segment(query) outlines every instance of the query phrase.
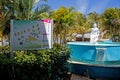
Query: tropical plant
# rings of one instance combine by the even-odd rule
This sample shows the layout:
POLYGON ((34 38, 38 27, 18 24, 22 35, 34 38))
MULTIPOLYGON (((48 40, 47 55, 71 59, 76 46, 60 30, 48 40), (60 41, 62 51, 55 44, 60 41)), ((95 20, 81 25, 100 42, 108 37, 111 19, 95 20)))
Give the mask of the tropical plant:
POLYGON ((61 7, 59 9, 54 12, 54 16, 53 17, 55 22, 54 33, 55 31, 54 36, 56 37, 56 41, 58 42, 58 38, 60 38, 60 44, 61 44, 63 43, 61 42, 66 43, 67 29, 71 26, 69 25, 73 24, 74 20, 73 22, 73 15, 74 17, 73 10, 75 8, 69 7, 71 8, 61 7))
POLYGON ((70 56, 70 51, 67 47, 63 46, 61 46, 58 44, 54 44, 54 47, 52 49, 42 50, 34 50, 18 51, 14 51, 14 58, 10 58, 10 51, 8 46, 4 46, 0 47, 0 78, 2 78, 2 80, 69 80, 65 78, 67 78, 68 66, 68 64, 67 60, 68 60, 70 56))
POLYGON ((0 24, 0 28, 2 29, 0 29, 3 36, 5 35, 9 36, 10 30, 10 20, 13 19, 28 20, 39 20, 43 17, 40 17, 43 15, 40 15, 44 12, 49 12, 50 8, 46 3, 47 0, 3 0, 5 1, 1 0, 0 8, 0 12, 4 17, 4 21, 2 20, 0 20, 0 23, 4 23, 2 24, 0 24))
POLYGON ((120 11, 119 13, 120 9, 118 8, 109 8, 105 10, 104 13, 103 13, 100 15, 96 14, 98 13, 93 12, 88 15, 88 20, 92 22, 96 22, 97 23, 101 33, 100 34, 101 38, 106 37, 104 38, 109 38, 109 36, 115 34, 116 36, 116 31, 118 35, 119 31, 119 26, 120 22, 119 24, 120 15, 119 17, 120 11))
POLYGON ((103 17, 105 27, 103 27, 107 30, 109 30, 109 34, 111 35, 114 35, 115 33, 115 35, 120 33, 119 31, 120 29, 120 9, 118 8, 110 8, 106 9, 102 15, 103 17))

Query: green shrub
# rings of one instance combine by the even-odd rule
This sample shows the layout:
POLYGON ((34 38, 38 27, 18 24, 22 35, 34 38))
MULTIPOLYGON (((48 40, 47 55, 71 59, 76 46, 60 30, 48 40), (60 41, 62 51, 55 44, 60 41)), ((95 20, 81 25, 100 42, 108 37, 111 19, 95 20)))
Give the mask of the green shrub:
POLYGON ((33 50, 19 51, 15 51, 14 53, 14 57, 13 59, 7 56, 10 55, 10 52, 8 48, 4 48, 4 51, 1 47, 2 52, 1 50, 0 57, 0 75, 3 80, 64 80, 68 70, 67 61, 70 56, 70 52, 69 49, 63 46, 58 45, 60 44, 55 44, 53 48, 52 49, 40 50, 33 50))

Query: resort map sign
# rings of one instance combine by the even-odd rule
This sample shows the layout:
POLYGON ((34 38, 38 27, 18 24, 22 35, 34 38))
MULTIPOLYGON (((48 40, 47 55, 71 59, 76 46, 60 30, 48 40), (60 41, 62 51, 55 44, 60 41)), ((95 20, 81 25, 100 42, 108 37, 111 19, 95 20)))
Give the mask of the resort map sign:
POLYGON ((10 46, 11 44, 11 48, 12 52, 14 50, 28 50, 41 49, 52 48, 52 20, 40 20, 42 21, 34 20, 11 20, 11 42, 10 46))

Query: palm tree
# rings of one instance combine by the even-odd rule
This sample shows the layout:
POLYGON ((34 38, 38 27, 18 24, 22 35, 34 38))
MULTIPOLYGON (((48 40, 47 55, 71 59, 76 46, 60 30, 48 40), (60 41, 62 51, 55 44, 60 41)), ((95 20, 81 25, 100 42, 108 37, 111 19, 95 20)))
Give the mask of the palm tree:
POLYGON ((105 27, 103 27, 107 30, 109 30, 109 35, 115 35, 113 34, 117 35, 115 34, 119 35, 120 31, 119 33, 120 27, 120 9, 118 8, 109 8, 107 9, 106 9, 102 15, 103 17, 105 27))
POLYGON ((3 46, 5 44, 3 42, 6 37, 6 35, 4 35, 4 31, 5 27, 2 26, 5 24, 5 15, 7 15, 8 14, 5 8, 4 9, 6 2, 6 1, 1 0, 0 3, 0 39, 2 43, 3 46), (5 3, 5 4, 4 5, 4 3, 5 3))
POLYGON ((2 0, 1 3, 0 8, 0 12, 4 15, 5 19, 4 21, 1 21, 5 24, 1 24, 2 29, 0 30, 2 30, 2 34, 5 35, 9 36, 10 30, 10 20, 12 19, 27 20, 36 20, 34 19, 39 20, 42 18, 41 15, 43 12, 49 12, 50 8, 47 4, 46 1, 48 0, 4 0, 4 1, 2 0))
POLYGON ((56 41, 58 42, 58 36, 60 40, 59 39, 61 45, 63 42, 63 44, 66 43, 67 31, 68 27, 70 27, 70 25, 71 25, 73 21, 72 18, 73 17, 72 10, 75 8, 69 7, 71 8, 61 7, 59 9, 55 11, 53 17, 55 22, 54 33, 56 37, 56 41))
POLYGON ((51 9, 50 8, 45 2, 48 0, 38 0, 37 4, 36 1, 37 0, 17 0, 19 1, 16 0, 14 4, 15 7, 14 8, 15 12, 16 10, 15 15, 17 19, 19 19, 32 20, 30 19, 34 20, 37 19, 41 19, 41 13, 46 12, 47 12, 51 9), (45 3, 42 3, 43 2, 45 3))

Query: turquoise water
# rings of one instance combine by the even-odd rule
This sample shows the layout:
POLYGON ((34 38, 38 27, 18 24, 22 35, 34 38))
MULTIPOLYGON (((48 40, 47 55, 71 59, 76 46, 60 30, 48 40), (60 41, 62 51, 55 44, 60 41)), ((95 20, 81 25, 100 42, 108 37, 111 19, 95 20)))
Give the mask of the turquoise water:
POLYGON ((66 44, 68 45, 67 46, 71 49, 71 53, 70 57, 71 57, 70 61, 75 62, 78 64, 85 64, 90 65, 105 66, 110 66, 108 67, 113 66, 120 66, 120 43, 116 42, 100 42, 96 44, 92 44, 88 42, 70 42, 66 44))

